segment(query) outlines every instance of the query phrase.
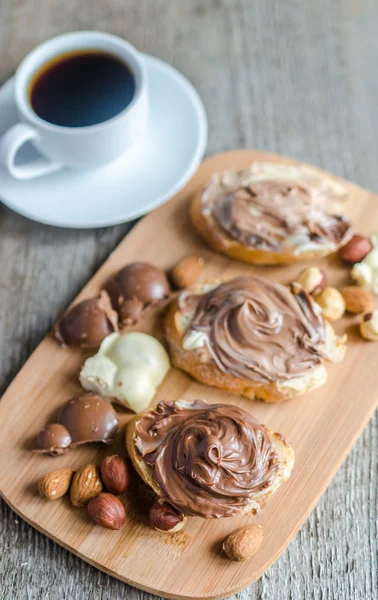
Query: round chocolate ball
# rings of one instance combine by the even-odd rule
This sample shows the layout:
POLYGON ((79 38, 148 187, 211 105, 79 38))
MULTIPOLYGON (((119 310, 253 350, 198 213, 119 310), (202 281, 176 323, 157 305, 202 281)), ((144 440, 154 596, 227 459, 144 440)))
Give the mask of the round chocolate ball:
POLYGON ((113 305, 121 315, 121 308, 124 302, 133 298, 137 299, 145 306, 162 299, 170 294, 170 288, 168 280, 164 271, 150 264, 142 262, 136 262, 128 265, 118 272, 108 283, 106 287, 112 301, 113 305))
POLYGON ((55 336, 63 345, 85 347, 98 347, 106 336, 118 330, 118 317, 116 312, 112 308, 108 294, 104 290, 100 296, 84 300, 72 308, 61 320, 55 328, 55 336))
POLYGON ((89 393, 70 399, 62 409, 58 418, 58 422, 66 428, 70 433, 72 440, 72 446, 91 442, 96 442, 113 443, 118 429, 118 418, 110 402, 103 398, 94 394, 89 393))

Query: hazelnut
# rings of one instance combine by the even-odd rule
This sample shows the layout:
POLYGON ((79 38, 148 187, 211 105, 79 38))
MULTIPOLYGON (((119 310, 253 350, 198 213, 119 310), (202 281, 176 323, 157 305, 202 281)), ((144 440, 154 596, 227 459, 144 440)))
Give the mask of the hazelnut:
POLYGON ((375 310, 371 312, 366 312, 362 317, 360 324, 360 332, 363 338, 372 341, 378 341, 378 310, 375 310))
POLYGON ((373 248, 364 258, 361 262, 354 264, 350 274, 353 280, 354 279, 358 285, 370 291, 377 296, 378 292, 378 236, 374 235, 372 238, 373 248))
POLYGON ((300 284, 309 294, 315 295, 319 293, 326 287, 327 283, 327 277, 324 271, 316 267, 307 267, 300 272, 296 278, 296 282, 300 284))
POLYGON ((366 290, 357 286, 348 286, 343 288, 341 292, 344 298, 346 305, 346 311, 351 312, 349 313, 357 314, 371 310, 373 306, 373 299, 370 293, 366 290))
POLYGON ((90 516, 97 524, 107 529, 118 530, 122 528, 126 521, 126 513, 122 502, 115 496, 109 493, 102 493, 89 501, 87 508, 90 516))
POLYGON ((191 256, 183 259, 173 268, 172 273, 172 280, 174 284, 177 288, 184 288, 189 286, 195 283, 199 276, 204 264, 204 260, 202 258, 195 256, 191 256))
POLYGON ((124 459, 117 455, 113 455, 104 459, 101 466, 101 477, 106 489, 111 493, 116 495, 124 493, 128 486, 129 480, 129 476, 126 463, 125 463, 124 459))
POLYGON ((327 287, 319 294, 314 298, 318 304, 322 309, 322 313, 325 319, 330 321, 334 321, 341 318, 344 314, 346 305, 343 297, 341 293, 335 288, 331 287, 327 287))
POLYGON ((366 237, 362 235, 355 234, 347 243, 339 249, 339 255, 341 259, 345 262, 349 264, 354 264, 359 262, 370 252, 372 248, 372 244, 370 240, 366 237))
POLYGON ((254 525, 243 527, 236 530, 226 537, 223 543, 223 549, 228 558, 235 561, 244 561, 254 556, 257 552, 263 540, 263 531, 261 526, 254 524, 254 525))
POLYGON ((160 531, 173 533, 179 531, 184 526, 186 519, 175 509, 169 504, 165 502, 161 503, 157 501, 151 506, 149 513, 151 526, 160 531))

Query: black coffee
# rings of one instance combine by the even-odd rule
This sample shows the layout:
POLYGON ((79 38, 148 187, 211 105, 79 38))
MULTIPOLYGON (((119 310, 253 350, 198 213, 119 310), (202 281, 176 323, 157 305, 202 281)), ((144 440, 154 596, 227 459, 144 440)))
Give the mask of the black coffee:
POLYGON ((56 125, 68 127, 83 127, 101 123, 117 115, 129 105, 135 95, 135 82, 133 74, 128 66, 114 55, 100 51, 84 50, 65 54, 56 57, 41 68, 32 78, 29 88, 29 96, 31 105, 37 115, 44 120, 56 125))

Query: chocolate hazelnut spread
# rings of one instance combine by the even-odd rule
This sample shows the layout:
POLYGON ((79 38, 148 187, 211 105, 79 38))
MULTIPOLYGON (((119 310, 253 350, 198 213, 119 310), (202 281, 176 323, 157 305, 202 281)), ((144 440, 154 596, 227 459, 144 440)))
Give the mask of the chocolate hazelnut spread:
POLYGON ((230 281, 223 283, 206 293, 201 295, 182 293, 179 299, 180 310, 194 313, 186 334, 196 332, 202 335, 211 358, 221 371, 232 374, 233 376, 262 383, 280 382, 306 374, 323 360, 325 335, 324 323, 319 310, 310 296, 300 287, 293 294, 287 286, 254 277, 238 277, 230 281))
POLYGON ((227 235, 245 246, 277 252, 289 249, 313 249, 315 245, 325 245, 331 249, 345 243, 351 236, 350 222, 343 215, 333 214, 335 198, 331 186, 324 181, 313 187, 305 180, 254 180, 248 181, 241 178, 239 184, 234 182, 232 186, 210 184, 203 197, 203 211, 210 211, 214 219, 227 235))
POLYGON ((137 422, 135 430, 135 441, 138 452, 152 469, 152 477, 162 490, 163 499, 184 514, 210 518, 228 517, 240 513, 241 509, 252 502, 254 495, 272 484, 281 465, 266 429, 248 413, 233 405, 209 405, 202 400, 188 401, 181 400, 176 402, 160 402, 155 410, 151 410, 137 422))

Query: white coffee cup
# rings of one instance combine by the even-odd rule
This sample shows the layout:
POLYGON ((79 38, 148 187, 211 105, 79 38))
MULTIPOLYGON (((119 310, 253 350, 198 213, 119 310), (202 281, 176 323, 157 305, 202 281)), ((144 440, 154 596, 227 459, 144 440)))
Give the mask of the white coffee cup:
POLYGON ((119 37, 106 33, 91 31, 83 31, 60 35, 38 46, 26 56, 17 69, 14 82, 14 95, 20 121, 6 132, 0 140, 0 162, 16 179, 27 179, 54 172, 66 166, 79 169, 95 168, 117 158, 131 148, 138 138, 144 135, 147 123, 148 111, 147 76, 143 56, 131 45, 119 37), (116 56, 128 65, 134 75, 135 83, 135 92, 131 103, 115 117, 101 123, 84 127, 68 127, 52 124, 42 119, 34 111, 28 99, 28 87, 33 76, 41 67, 55 57, 64 53, 83 49, 92 49, 104 51, 116 56), (16 164, 15 159, 18 151, 25 142, 31 142, 43 156, 39 159, 22 165, 16 164))

